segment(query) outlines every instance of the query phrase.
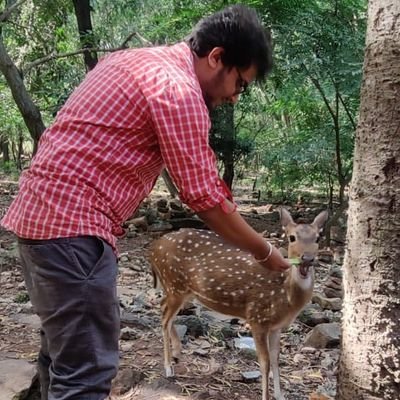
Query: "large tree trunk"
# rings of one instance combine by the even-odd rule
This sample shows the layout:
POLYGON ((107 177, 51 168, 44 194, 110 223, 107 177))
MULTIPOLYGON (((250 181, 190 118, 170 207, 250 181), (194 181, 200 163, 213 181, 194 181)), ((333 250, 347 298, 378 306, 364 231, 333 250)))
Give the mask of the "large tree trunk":
MULTIPOLYGON (((97 44, 93 32, 92 24, 91 19, 91 8, 89 0, 73 0, 74 7, 77 20, 80 38, 81 45, 83 49, 88 48, 95 48, 97 44)), ((94 51, 84 51, 84 59, 86 67, 88 71, 93 69, 96 65, 98 61, 97 53, 94 51)))
POLYGON ((212 128, 210 134, 210 142, 212 147, 222 162, 224 167, 223 180, 231 190, 234 177, 234 153, 237 146, 234 122, 234 108, 233 104, 225 104, 225 105, 216 109, 211 112, 212 128))
POLYGON ((398 286, 400 279, 400 54, 400 0, 369 0, 368 25, 359 124, 356 136, 353 178, 350 195, 348 229, 348 250, 345 257, 344 286, 345 294, 343 312, 342 343, 337 400, 379 400, 383 399, 394 400, 400 398, 400 293, 398 286))

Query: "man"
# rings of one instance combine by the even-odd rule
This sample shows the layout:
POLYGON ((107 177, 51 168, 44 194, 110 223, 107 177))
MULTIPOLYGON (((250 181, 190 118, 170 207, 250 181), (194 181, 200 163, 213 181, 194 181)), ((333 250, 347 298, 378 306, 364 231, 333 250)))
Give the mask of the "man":
POLYGON ((103 400, 109 393, 112 380, 118 369, 119 310, 116 292, 117 266, 115 252, 117 237, 123 234, 121 224, 131 215, 151 190, 162 168, 166 166, 180 191, 181 199, 194 210, 207 225, 229 242, 251 253, 266 268, 282 271, 289 267, 278 251, 270 245, 242 219, 218 175, 214 155, 208 143, 210 123, 208 110, 226 102, 234 102, 253 80, 263 80, 271 68, 271 43, 255 12, 247 7, 236 5, 201 20, 187 40, 172 46, 120 51, 104 58, 74 92, 59 113, 53 125, 44 132, 37 152, 28 171, 21 176, 19 193, 2 222, 4 227, 16 233, 27 287, 32 303, 41 320, 41 347, 38 360, 43 399, 103 400))

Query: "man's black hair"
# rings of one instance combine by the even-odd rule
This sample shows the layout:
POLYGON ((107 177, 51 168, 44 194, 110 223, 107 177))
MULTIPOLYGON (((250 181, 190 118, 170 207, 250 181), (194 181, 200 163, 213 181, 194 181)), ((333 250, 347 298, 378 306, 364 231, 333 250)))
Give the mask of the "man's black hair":
POLYGON ((224 50, 222 57, 223 64, 229 67, 237 67, 240 69, 246 69, 253 65, 257 68, 257 80, 262 81, 272 68, 272 46, 270 33, 264 28, 255 10, 243 5, 233 5, 200 20, 187 39, 188 44, 192 50, 200 57, 206 57, 214 47, 222 47, 224 50))

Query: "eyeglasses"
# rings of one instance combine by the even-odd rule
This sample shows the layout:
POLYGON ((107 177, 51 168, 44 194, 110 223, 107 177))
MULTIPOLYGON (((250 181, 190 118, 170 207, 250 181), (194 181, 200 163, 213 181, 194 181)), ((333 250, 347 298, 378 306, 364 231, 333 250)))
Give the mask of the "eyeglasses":
POLYGON ((249 83, 245 80, 243 78, 238 68, 236 66, 237 74, 238 72, 238 77, 236 85, 238 89, 237 90, 235 93, 235 95, 242 94, 246 91, 249 85, 249 83))

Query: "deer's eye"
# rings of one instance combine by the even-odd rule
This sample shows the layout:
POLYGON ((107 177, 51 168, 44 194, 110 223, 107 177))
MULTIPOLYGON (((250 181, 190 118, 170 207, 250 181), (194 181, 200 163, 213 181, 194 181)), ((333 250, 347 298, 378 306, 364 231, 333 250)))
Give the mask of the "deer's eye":
POLYGON ((295 242, 296 241, 296 237, 293 235, 289 235, 289 238, 290 242, 295 242))

